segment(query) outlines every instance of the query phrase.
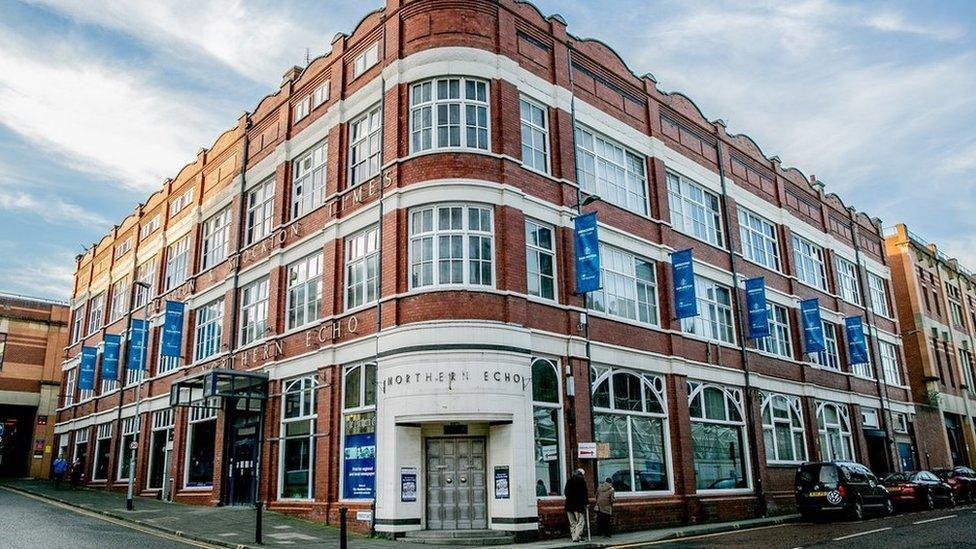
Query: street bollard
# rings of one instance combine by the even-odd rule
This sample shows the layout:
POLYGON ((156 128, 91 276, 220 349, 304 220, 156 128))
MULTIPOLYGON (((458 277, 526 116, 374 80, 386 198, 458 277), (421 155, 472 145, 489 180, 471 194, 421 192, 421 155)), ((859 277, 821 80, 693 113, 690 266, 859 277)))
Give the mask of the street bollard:
POLYGON ((347 513, 348 509, 344 507, 339 508, 340 520, 340 549, 347 549, 347 513))
POLYGON ((255 543, 259 544, 263 543, 262 539, 263 535, 262 536, 263 515, 262 517, 263 509, 263 504, 259 500, 256 504, 256 512, 255 535, 255 543))

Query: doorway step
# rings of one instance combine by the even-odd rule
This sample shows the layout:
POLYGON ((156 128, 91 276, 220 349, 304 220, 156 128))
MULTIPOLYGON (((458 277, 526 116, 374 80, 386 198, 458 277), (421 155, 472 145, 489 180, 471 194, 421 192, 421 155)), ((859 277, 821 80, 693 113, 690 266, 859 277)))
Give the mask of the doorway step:
POLYGON ((492 530, 423 530, 406 532, 400 540, 415 543, 420 543, 433 545, 460 546, 482 546, 505 545, 514 543, 514 535, 505 532, 492 530))

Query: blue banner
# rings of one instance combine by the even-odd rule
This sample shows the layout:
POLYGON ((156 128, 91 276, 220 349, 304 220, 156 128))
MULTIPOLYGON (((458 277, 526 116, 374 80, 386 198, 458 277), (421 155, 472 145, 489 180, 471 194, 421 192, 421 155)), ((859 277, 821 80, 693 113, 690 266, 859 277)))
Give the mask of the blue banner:
POLYGON ((697 316, 698 312, 695 290, 695 282, 691 249, 671 253, 674 304, 675 318, 679 319, 697 316))
POLYGON ((851 364, 863 364, 869 362, 865 337, 862 320, 861 316, 845 317, 845 325, 848 343, 849 359, 851 364))
POLYGON ((94 383, 97 352, 97 348, 93 347, 82 347, 78 381, 78 390, 90 390, 94 389, 94 383))
POLYGON ((800 300, 800 310, 805 353, 818 353, 826 350, 825 339, 821 314, 819 304, 819 298, 800 300))
POLYGON ((343 462, 343 499, 373 499, 375 490, 375 433, 362 433, 360 434, 347 434, 345 440, 343 462))
POLYGON ((145 360, 148 325, 146 320, 132 318, 127 355, 127 368, 130 370, 146 370, 145 360))
POLYGON ((574 234, 576 257, 576 294, 584 294, 602 288, 601 276, 600 253, 596 212, 575 217, 575 229, 574 234))
POLYGON ((749 337, 754 339, 766 337, 770 336, 769 317, 765 288, 764 276, 745 280, 746 303, 747 303, 749 337))
POLYGON ((177 301, 166 301, 165 310, 164 322, 161 339, 161 356, 170 357, 180 357, 182 353, 182 340, 183 320, 185 312, 185 304, 177 301))
POLYGON ((115 380, 119 380, 119 367, 121 340, 120 334, 110 334, 106 333, 103 339, 104 343, 101 375, 102 379, 115 380))

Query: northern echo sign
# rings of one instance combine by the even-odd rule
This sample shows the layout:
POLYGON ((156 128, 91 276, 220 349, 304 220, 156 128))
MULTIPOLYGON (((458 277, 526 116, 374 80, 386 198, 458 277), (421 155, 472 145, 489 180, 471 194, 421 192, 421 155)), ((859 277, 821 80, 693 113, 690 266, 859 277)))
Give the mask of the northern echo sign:
POLYGON ((488 390, 504 388, 513 389, 519 392, 526 391, 531 387, 531 375, 523 372, 515 372, 499 367, 476 367, 463 366, 455 368, 436 371, 411 371, 387 374, 379 380, 380 389, 383 394, 399 391, 408 392, 430 392, 430 390, 445 392, 473 389, 488 390))

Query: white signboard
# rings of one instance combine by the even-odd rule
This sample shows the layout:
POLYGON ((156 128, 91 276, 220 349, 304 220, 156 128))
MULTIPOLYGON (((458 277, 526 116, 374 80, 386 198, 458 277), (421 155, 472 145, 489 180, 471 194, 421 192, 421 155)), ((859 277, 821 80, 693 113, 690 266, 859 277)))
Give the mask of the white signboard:
POLYGON ((372 518, 372 512, 368 510, 364 511, 357 511, 356 516, 356 520, 364 522, 371 522, 372 518))
POLYGON ((542 460, 547 462, 554 461, 558 460, 558 445, 546 445, 542 447, 542 460))
POLYGON ((596 459, 597 455, 597 444, 594 442, 579 442, 578 445, 578 459, 596 459))

